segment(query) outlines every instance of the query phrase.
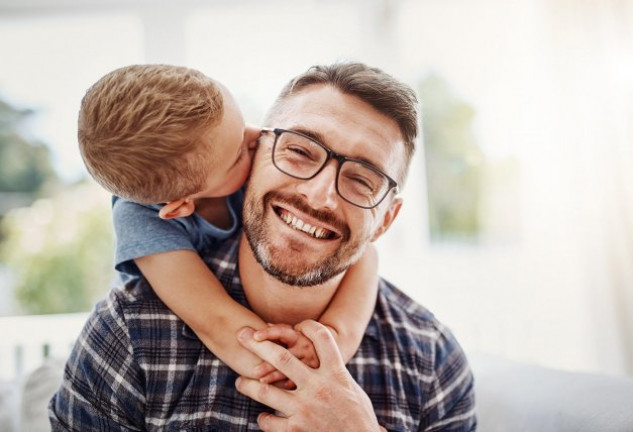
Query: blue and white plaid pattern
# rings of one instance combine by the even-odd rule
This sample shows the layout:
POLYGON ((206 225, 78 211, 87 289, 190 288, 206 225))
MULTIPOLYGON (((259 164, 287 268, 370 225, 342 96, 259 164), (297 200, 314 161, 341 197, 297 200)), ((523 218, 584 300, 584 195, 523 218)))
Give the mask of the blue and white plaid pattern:
MULTIPOLYGON (((270 409, 238 393, 234 385, 237 375, 205 348, 192 331, 160 301, 145 281, 112 290, 106 299, 97 304, 82 332, 67 363, 62 385, 48 406, 53 430, 92 431, 100 430, 127 431, 145 430, 230 431, 258 430, 256 419, 259 413, 270 409)), ((351 374, 369 395, 380 423, 390 431, 473 431, 476 426, 474 409, 473 378, 461 349, 449 331, 428 312, 386 281, 381 281, 376 309, 358 352, 348 365, 351 374)), ((221 245, 207 262, 234 299, 247 306, 236 267, 239 233, 221 245)))

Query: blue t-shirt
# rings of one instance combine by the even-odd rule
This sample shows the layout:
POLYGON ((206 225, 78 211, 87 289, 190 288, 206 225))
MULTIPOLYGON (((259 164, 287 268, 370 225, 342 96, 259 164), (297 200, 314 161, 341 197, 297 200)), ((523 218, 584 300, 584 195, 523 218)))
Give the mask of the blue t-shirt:
POLYGON ((134 259, 163 252, 179 250, 192 250, 203 256, 210 255, 218 242, 225 240, 235 233, 241 225, 241 214, 243 202, 243 191, 239 190, 227 198, 227 205, 232 220, 230 228, 226 230, 214 226, 196 213, 184 218, 162 219, 158 216, 161 205, 147 205, 139 204, 114 196, 112 200, 113 219, 115 238, 115 251, 114 264, 119 276, 119 280, 124 283, 143 276, 134 262, 134 259))

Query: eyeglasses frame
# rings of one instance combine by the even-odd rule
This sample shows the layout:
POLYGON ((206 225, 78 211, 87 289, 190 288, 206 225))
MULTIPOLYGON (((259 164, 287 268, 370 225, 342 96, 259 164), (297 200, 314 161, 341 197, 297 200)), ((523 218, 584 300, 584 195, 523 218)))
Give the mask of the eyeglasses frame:
POLYGON ((385 173, 370 163, 359 159, 352 158, 339 154, 320 142, 309 136, 300 132, 279 128, 269 128, 265 127, 261 129, 262 133, 273 133, 275 138, 271 155, 273 164, 279 171, 291 177, 303 180, 310 180, 316 177, 325 167, 331 159, 338 161, 335 182, 335 187, 338 195, 345 201, 357 207, 365 209, 371 209, 377 207, 387 196, 394 188, 396 195, 399 191, 399 187, 398 183, 385 173), (279 136, 283 133, 289 133, 301 136, 318 145, 326 151, 327 156, 320 168, 312 175, 308 177, 301 177, 290 174, 278 166, 274 156, 279 136), (383 176, 388 180, 388 187, 382 197, 373 206, 363 206, 353 202, 342 195, 339 189, 339 178, 342 165, 347 161, 353 162, 364 166, 373 171, 378 173, 383 176))

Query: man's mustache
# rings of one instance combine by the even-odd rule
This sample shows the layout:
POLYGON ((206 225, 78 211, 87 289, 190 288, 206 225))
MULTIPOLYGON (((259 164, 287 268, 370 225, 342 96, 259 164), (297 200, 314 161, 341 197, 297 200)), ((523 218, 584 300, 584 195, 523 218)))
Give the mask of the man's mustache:
POLYGON ((342 241, 348 241, 351 235, 351 231, 348 225, 333 212, 326 210, 312 208, 305 200, 298 196, 286 194, 276 191, 269 191, 264 195, 263 202, 266 208, 272 200, 284 203, 296 208, 302 212, 319 221, 330 225, 335 228, 341 233, 342 241))

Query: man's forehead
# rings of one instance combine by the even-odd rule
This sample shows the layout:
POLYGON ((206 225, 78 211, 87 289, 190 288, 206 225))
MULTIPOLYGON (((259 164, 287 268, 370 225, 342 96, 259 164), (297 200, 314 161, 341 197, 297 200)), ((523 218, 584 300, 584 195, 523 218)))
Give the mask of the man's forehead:
POLYGON ((320 84, 309 86, 283 100, 276 107, 275 113, 269 116, 269 127, 277 127, 304 132, 336 151, 347 156, 366 160, 393 177, 400 177, 394 168, 404 164, 404 142, 400 129, 394 120, 381 113, 357 96, 346 94, 331 86, 320 84))

